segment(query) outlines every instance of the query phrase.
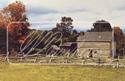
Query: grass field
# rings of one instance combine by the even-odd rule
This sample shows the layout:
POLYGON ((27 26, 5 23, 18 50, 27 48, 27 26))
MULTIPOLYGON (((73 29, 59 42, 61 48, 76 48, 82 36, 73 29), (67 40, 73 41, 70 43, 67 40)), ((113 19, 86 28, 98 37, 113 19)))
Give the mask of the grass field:
POLYGON ((49 66, 45 65, 47 66, 37 65, 25 65, 21 64, 17 65, 13 65, 3 64, 1 62, 0 67, 0 81, 125 81, 125 68, 117 68, 119 69, 110 67, 106 66, 108 67, 91 66, 60 66, 62 65, 58 66, 49 66))

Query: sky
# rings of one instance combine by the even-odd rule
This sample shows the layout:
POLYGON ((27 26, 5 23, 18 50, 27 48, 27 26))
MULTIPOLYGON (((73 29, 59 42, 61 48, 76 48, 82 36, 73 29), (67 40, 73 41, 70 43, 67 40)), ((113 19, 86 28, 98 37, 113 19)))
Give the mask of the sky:
MULTIPOLYGON (((89 29, 93 27, 92 25, 95 21, 99 20, 103 20, 102 19, 107 21, 110 22, 110 23, 112 27, 117 26, 121 27, 123 30, 125 27, 125 0, 18 0, 21 1, 26 5, 28 18, 29 18, 29 22, 32 24, 32 28, 41 29, 50 29, 56 26, 56 23, 60 21, 61 17, 65 16, 70 17, 74 20, 73 23, 74 29, 81 30, 85 30, 89 29)), ((6 5, 11 3, 15 1, 16 0, 0 0, 0 9, 1 9, 6 6, 6 5)))

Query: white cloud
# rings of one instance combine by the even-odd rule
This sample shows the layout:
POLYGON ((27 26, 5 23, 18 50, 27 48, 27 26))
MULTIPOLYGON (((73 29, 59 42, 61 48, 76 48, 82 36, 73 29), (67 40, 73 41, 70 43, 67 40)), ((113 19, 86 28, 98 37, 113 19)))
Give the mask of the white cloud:
MULTIPOLYGON (((125 0, 21 0, 26 6, 27 7, 29 12, 31 13, 31 11, 34 15, 29 14, 29 20, 32 22, 39 22, 43 23, 43 26, 45 26, 44 22, 45 23, 53 23, 46 26, 49 27, 54 27, 56 22, 59 21, 62 16, 69 16, 73 18, 74 20, 74 24, 75 28, 81 29, 85 29, 90 28, 92 27, 92 23, 100 19, 104 19, 110 22, 112 25, 113 26, 117 25, 125 28, 125 21, 124 23, 125 17, 125 0), (39 15, 38 13, 39 11, 39 15), (37 8, 39 9, 36 9, 37 8)), ((11 2, 16 1, 14 0, 7 0, 11 2)), ((6 0, 3 0, 1 1, 5 3, 6 0)))

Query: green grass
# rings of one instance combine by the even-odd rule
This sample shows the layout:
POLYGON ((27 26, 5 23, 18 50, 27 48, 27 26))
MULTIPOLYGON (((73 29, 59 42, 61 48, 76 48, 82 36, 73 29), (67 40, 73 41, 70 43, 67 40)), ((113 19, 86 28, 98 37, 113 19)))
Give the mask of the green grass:
POLYGON ((60 66, 62 65, 58 66, 51 66, 53 65, 49 66, 35 65, 25 65, 21 64, 17 65, 13 65, 3 64, 1 62, 0 67, 0 81, 125 81, 125 68, 117 68, 119 69, 110 67, 106 66, 108 67, 88 66, 60 66))

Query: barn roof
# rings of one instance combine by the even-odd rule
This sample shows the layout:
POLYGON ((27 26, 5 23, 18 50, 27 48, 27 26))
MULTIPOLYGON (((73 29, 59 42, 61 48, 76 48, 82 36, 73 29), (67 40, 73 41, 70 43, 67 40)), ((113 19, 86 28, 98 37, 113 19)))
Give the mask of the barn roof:
POLYGON ((93 42, 103 42, 101 41, 106 42, 112 41, 112 32, 85 32, 85 34, 81 36, 78 37, 77 41, 85 41, 88 42, 86 41, 93 42))

